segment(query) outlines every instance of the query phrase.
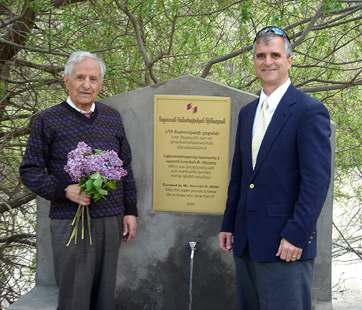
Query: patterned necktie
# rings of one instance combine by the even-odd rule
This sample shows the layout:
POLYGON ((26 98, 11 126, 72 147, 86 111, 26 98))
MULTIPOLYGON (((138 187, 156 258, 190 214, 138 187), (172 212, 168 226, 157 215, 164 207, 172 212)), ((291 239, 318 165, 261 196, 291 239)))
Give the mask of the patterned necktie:
POLYGON ((261 110, 260 111, 255 122, 253 137, 252 142, 252 160, 253 170, 255 167, 256 161, 259 150, 261 144, 267 128, 269 123, 269 119, 267 111, 268 105, 268 103, 266 99, 265 99, 262 104, 261 110))
POLYGON ((84 115, 88 118, 90 118, 92 112, 90 111, 88 112, 83 113, 83 115, 84 115))

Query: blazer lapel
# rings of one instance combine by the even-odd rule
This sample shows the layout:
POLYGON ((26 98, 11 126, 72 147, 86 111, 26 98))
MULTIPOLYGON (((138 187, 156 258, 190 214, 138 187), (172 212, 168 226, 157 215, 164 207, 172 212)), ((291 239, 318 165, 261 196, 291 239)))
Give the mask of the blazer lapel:
POLYGON ((261 165, 269 151, 276 138, 279 134, 280 131, 288 119, 292 112, 291 106, 296 103, 296 88, 291 84, 287 91, 282 98, 278 105, 270 122, 260 147, 256 164, 253 175, 255 174, 261 165))
POLYGON ((243 142, 241 146, 244 151, 243 154, 245 157, 243 161, 244 165, 246 162, 246 167, 243 169, 247 169, 247 173, 249 176, 252 170, 252 155, 251 151, 252 147, 252 130, 255 116, 255 112, 259 101, 259 99, 253 101, 250 105, 245 118, 244 117, 243 132, 244 136, 242 140, 243 142))

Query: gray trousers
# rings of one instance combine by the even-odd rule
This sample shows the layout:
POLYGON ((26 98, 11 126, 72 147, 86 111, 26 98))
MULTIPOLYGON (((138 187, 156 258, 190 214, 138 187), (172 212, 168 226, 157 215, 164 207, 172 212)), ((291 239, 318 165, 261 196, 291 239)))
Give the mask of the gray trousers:
POLYGON ((64 219, 51 219, 51 235, 53 251, 55 279, 59 288, 58 306, 58 310, 115 310, 114 297, 118 255, 122 234, 122 215, 112 216, 113 217, 95 218, 91 218, 91 229, 93 245, 90 245, 87 225, 85 220, 85 233, 83 241, 81 238, 81 222, 79 222, 77 244, 74 244, 74 238, 68 248, 66 245, 71 235, 73 226, 70 226, 72 220, 64 219))
POLYGON ((314 259, 310 260, 292 262, 288 263, 283 261, 277 262, 254 262, 251 258, 247 248, 241 257, 234 256, 236 275, 236 285, 239 310, 312 310, 312 287, 314 267, 314 259))

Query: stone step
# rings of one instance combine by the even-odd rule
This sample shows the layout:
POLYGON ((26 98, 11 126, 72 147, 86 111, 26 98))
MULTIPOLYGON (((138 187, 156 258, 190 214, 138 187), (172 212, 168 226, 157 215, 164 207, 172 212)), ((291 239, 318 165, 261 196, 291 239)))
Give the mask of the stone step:
POLYGON ((7 310, 57 310, 58 288, 55 286, 47 286, 43 285, 41 286, 36 286, 30 291, 26 294, 22 296, 15 302, 8 307, 7 310))

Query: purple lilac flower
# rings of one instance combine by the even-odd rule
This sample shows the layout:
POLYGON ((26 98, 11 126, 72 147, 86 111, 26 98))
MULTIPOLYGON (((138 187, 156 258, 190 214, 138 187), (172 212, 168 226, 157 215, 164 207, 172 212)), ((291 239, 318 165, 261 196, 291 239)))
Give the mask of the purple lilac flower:
POLYGON ((80 153, 84 154, 88 154, 88 155, 92 154, 92 148, 88 146, 85 142, 79 142, 77 146, 77 150, 78 149, 80 153))
POLYGON ((127 171, 122 168, 123 164, 122 160, 120 159, 115 151, 111 150, 112 151, 104 151, 99 154, 99 157, 103 160, 102 165, 99 166, 98 170, 101 175, 106 178, 114 180, 119 180, 127 174, 127 171))
POLYGON ((76 149, 71 151, 68 155, 68 159, 67 163, 64 168, 74 182, 79 182, 82 177, 87 177, 91 175, 97 171, 105 178, 115 180, 119 180, 128 173, 126 170, 122 168, 123 164, 122 160, 120 160, 116 152, 112 151, 104 151, 98 154, 92 154, 92 150, 87 144, 83 142, 79 142, 76 149))
POLYGON ((87 144, 83 142, 79 142, 76 149, 71 151, 68 155, 68 159, 67 163, 64 168, 74 182, 79 182, 82 177, 86 177, 92 174, 90 170, 88 154, 92 154, 92 150, 87 144))

